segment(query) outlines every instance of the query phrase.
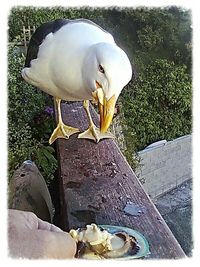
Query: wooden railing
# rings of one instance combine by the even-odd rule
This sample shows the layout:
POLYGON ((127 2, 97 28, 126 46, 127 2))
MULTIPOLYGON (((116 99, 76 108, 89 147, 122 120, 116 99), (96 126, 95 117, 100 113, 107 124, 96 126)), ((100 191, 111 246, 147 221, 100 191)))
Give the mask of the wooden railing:
MULTIPOLYGON (((59 163, 59 173, 61 204, 61 210, 63 222, 63 228, 67 230, 84 226, 89 223, 119 225, 137 230, 145 236, 150 245, 150 258, 179 258, 186 257, 179 244, 149 197, 144 190, 136 176, 117 146, 114 140, 109 139, 103 140, 97 144, 89 140, 77 139, 77 134, 73 134, 68 140, 60 139, 56 141, 58 159, 59 163), (127 214, 124 209, 128 203, 133 205, 136 209, 135 215, 127 214)), ((61 109, 64 122, 74 127, 78 127, 81 131, 86 129, 88 126, 86 115, 81 102, 67 104, 62 102, 61 109)), ((92 107, 91 112, 95 122, 98 123, 98 116, 92 107)))

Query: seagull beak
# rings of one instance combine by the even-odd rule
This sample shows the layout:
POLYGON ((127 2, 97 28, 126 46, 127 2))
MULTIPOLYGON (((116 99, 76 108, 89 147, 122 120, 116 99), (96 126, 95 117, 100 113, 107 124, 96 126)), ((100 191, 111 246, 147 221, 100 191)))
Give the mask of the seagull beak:
POLYGON ((115 95, 114 95, 109 99, 107 100, 101 87, 99 85, 97 89, 93 94, 94 100, 95 98, 98 103, 98 106, 100 114, 100 131, 103 133, 105 133, 108 129, 110 125, 111 124, 115 109, 116 99, 115 95))
POLYGON ((108 101, 104 96, 103 102, 103 106, 100 102, 99 104, 100 116, 100 131, 103 133, 105 133, 108 129, 112 121, 112 120, 114 113, 116 101, 116 98, 114 94, 108 101))

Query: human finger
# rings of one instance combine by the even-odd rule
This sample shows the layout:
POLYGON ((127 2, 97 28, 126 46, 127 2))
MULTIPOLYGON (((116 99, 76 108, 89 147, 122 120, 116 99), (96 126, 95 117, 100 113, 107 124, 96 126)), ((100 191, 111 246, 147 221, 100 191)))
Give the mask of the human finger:
POLYGON ((43 258, 65 259, 74 258, 76 251, 77 248, 76 243, 74 240, 68 233, 64 232, 55 232, 44 230, 38 230, 36 234, 35 232, 36 237, 38 234, 43 241, 43 258))

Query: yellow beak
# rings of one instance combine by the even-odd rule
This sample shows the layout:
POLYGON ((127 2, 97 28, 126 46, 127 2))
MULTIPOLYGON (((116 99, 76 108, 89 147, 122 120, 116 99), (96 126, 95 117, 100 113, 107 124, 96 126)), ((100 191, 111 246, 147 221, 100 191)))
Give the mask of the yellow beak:
POLYGON ((104 95, 102 88, 99 85, 97 89, 93 94, 93 98, 98 102, 98 106, 100 114, 100 131, 103 133, 105 133, 108 129, 110 125, 111 124, 115 109, 116 99, 115 95, 113 95, 108 101, 104 95))
POLYGON ((108 101, 104 96, 103 101, 103 105, 99 102, 100 120, 100 131, 103 133, 107 132, 108 129, 112 121, 112 120, 114 113, 116 101, 116 97, 113 95, 108 101))

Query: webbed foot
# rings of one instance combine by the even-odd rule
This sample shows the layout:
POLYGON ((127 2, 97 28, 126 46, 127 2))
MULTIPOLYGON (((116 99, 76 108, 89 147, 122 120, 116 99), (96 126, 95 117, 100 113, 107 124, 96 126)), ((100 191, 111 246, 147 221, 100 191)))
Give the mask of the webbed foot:
POLYGON ((49 144, 51 145, 56 139, 61 138, 68 139, 72 134, 80 132, 78 128, 74 128, 66 125, 62 123, 58 123, 57 127, 56 128, 53 132, 49 140, 49 144))
POLYGON ((95 141, 97 144, 101 139, 110 138, 115 138, 115 137, 112 133, 108 132, 104 133, 100 132, 100 129, 93 124, 93 125, 90 126, 87 130, 82 133, 81 132, 78 136, 79 139, 89 139, 95 141))

